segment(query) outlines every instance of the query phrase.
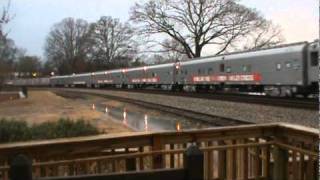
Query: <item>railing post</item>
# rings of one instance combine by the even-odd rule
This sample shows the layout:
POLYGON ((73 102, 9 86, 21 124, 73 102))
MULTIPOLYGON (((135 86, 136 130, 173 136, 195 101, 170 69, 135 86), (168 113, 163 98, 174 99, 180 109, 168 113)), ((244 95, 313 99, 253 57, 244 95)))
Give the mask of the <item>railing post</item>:
POLYGON ((32 180, 32 162, 29 158, 24 155, 18 155, 11 161, 10 165, 9 174, 10 180, 32 180))
MULTIPOLYGON (((219 178, 223 180, 226 179, 227 175, 227 152, 224 148, 224 150, 220 150, 218 153, 218 174, 219 178)), ((223 141, 219 141, 218 144, 220 146, 226 145, 227 144, 223 141)))
POLYGON ((288 153, 287 151, 282 149, 277 146, 274 146, 273 151, 272 149, 273 153, 274 162, 273 169, 273 180, 287 180, 288 178, 288 153))
POLYGON ((127 159, 126 160, 126 171, 135 171, 136 169, 136 159, 134 158, 129 158, 127 159))
MULTIPOLYGON (((130 158, 126 159, 126 171, 135 171, 136 169, 136 158, 130 158)), ((129 148, 126 148, 126 153, 130 154, 130 152, 129 148)))
POLYGON ((186 170, 186 175, 187 179, 185 180, 203 180, 204 170, 203 164, 204 162, 204 156, 203 152, 199 150, 199 148, 195 145, 191 145, 186 151, 184 155, 184 166, 186 170))
MULTIPOLYGON (((156 151, 163 150, 163 146, 161 137, 157 136, 153 136, 152 142, 153 140, 152 147, 152 151, 156 151)), ((153 158, 153 168, 156 169, 161 169, 163 166, 163 156, 161 155, 155 155, 153 158)))

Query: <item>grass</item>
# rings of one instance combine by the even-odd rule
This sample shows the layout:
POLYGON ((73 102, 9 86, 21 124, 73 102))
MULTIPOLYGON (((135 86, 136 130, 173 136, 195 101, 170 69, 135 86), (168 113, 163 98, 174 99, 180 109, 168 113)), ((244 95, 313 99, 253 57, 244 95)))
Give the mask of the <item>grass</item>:
POLYGON ((16 142, 21 141, 51 139, 69 137, 86 136, 91 135, 95 135, 99 134, 98 129, 89 123, 81 119, 76 121, 68 119, 60 119, 55 122, 47 122, 30 126, 24 121, 1 119, 0 122, 0 143, 16 142))

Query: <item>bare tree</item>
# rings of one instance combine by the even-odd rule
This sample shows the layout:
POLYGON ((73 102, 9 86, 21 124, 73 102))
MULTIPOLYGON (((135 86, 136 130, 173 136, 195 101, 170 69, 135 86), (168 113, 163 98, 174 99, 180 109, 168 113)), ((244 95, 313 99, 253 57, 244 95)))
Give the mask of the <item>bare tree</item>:
POLYGON ((0 89, 5 79, 10 77, 10 73, 12 73, 14 66, 14 62, 17 58, 19 50, 15 45, 13 40, 6 38, 5 38, 3 43, 0 44, 0 89))
POLYGON ((94 28, 93 39, 94 37, 94 46, 93 51, 94 63, 102 68, 111 68, 118 65, 124 63, 121 61, 132 59, 132 55, 135 55, 136 49, 135 42, 133 41, 134 31, 132 27, 127 23, 122 23, 117 19, 107 16, 102 16, 97 22, 93 24, 94 28))
POLYGON ((11 7, 11 1, 9 0, 7 6, 3 7, 2 10, 0 18, 0 37, 1 39, 6 37, 7 35, 8 34, 4 32, 4 26, 9 23, 9 22, 13 17, 9 15, 10 5, 11 7))
POLYGON ((236 40, 230 44, 230 45, 226 50, 224 53, 226 53, 245 50, 246 51, 251 50, 255 50, 259 49, 272 47, 280 44, 284 42, 285 42, 285 38, 282 35, 280 27, 276 26, 275 26, 270 22, 266 22, 266 23, 257 28, 256 30, 251 32, 244 38, 236 40))
POLYGON ((19 73, 20 77, 31 77, 38 76, 40 75, 42 66, 40 58, 36 56, 24 56, 20 57, 17 63, 16 71, 19 73))
MULTIPOLYGON (((174 62, 178 62, 185 61, 189 59, 185 52, 185 51, 182 45, 178 42, 173 39, 164 39, 161 43, 157 43, 161 45, 161 48, 159 48, 155 50, 152 50, 144 51, 149 53, 149 63, 158 64, 169 63, 174 62)), ((151 47, 147 47, 147 49, 149 48, 151 47)))
POLYGON ((162 55, 166 63, 167 62, 172 62, 185 61, 189 59, 188 56, 187 56, 184 48, 180 43, 173 39, 165 39, 161 44, 163 48, 162 55))
POLYGON ((251 33, 262 27, 264 27, 267 22, 256 10, 248 8, 238 3, 237 0, 150 0, 144 4, 136 3, 131 12, 131 20, 142 25, 141 26, 142 32, 149 35, 158 34, 165 34, 182 45, 186 54, 189 58, 200 57, 204 46, 209 44, 214 45, 216 50, 215 54, 221 54, 233 43, 241 38, 245 38, 251 33))
POLYGON ((59 23, 53 26, 53 27, 47 38, 45 48, 45 52, 48 60, 52 62, 57 69, 60 74, 76 73, 86 71, 88 70, 88 65, 87 63, 89 58, 88 55, 91 50, 93 41, 91 36, 93 28, 84 20, 80 19, 66 18, 59 23))
POLYGON ((5 25, 9 23, 9 22, 12 18, 9 14, 10 5, 10 1, 8 1, 8 4, 2 8, 2 10, 0 13, 1 17, 0 18, 0 90, 1 88, 5 78, 7 77, 12 70, 13 66, 13 62, 15 58, 17 50, 13 41, 13 40, 7 38, 7 33, 4 32, 4 29, 5 25))
POLYGON ((273 25, 272 24, 271 22, 267 22, 260 27, 256 29, 257 30, 253 32, 248 35, 248 38, 246 38, 247 42, 244 46, 244 48, 242 49, 251 50, 265 48, 275 46, 284 42, 285 40, 281 33, 281 29, 280 28, 273 25))
POLYGON ((42 76, 51 76, 56 74, 57 70, 57 69, 53 63, 52 61, 46 61, 42 63, 41 72, 42 76))

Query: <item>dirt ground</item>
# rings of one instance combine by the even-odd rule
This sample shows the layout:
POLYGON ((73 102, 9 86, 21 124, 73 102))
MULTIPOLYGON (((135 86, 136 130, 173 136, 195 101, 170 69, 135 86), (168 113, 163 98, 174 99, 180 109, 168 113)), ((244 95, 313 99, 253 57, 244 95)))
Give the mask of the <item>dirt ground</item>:
POLYGON ((31 124, 35 123, 39 123, 49 121, 56 121, 61 118, 69 118, 75 120, 79 119, 83 119, 88 121, 106 133, 111 133, 128 132, 133 131, 122 124, 115 121, 111 119, 107 119, 103 115, 103 113, 92 109, 92 104, 77 100, 69 99, 64 98, 53 93, 48 91, 30 91, 28 99, 23 99, 1 102, 0 103, 0 119, 2 118, 20 120, 24 120, 31 124))

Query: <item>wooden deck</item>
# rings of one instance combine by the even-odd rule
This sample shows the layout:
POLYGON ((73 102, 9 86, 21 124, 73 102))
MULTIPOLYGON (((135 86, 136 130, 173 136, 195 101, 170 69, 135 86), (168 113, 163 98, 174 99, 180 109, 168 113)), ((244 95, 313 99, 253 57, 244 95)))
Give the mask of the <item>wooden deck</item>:
POLYGON ((70 176, 128 172, 135 171, 139 172, 160 169, 180 169, 184 167, 184 158, 183 154, 190 145, 195 144, 204 152, 204 179, 231 179, 235 180, 250 179, 256 179, 265 180, 270 179, 289 180, 315 180, 318 176, 319 130, 285 124, 264 124, 262 125, 249 125, 214 128, 202 130, 193 130, 174 132, 149 133, 145 132, 113 135, 105 135, 75 138, 8 144, 0 144, 0 179, 7 180, 10 160, 18 154, 25 154, 33 160, 33 173, 35 178, 44 177, 70 176))

